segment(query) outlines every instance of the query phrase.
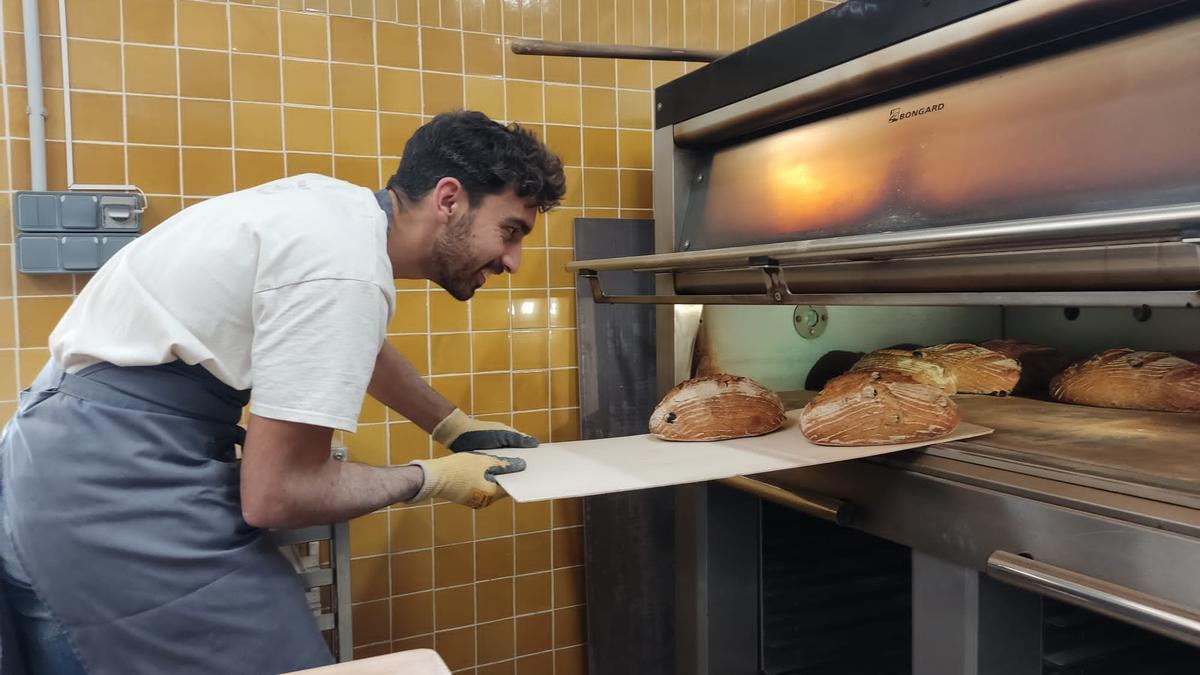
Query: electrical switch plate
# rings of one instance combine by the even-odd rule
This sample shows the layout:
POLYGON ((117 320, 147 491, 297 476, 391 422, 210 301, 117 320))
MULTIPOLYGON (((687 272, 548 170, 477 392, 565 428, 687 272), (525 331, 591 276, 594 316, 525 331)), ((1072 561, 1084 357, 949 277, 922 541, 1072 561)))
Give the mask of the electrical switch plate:
POLYGON ((61 228, 71 230, 95 230, 99 225, 97 211, 98 197, 91 195, 76 195, 72 194, 59 196, 60 205, 59 214, 61 228))
POLYGON ((99 269, 100 263, 100 238, 95 236, 80 236, 76 237, 63 237, 60 243, 63 270, 82 271, 99 269))
POLYGON ((16 199, 16 226, 19 231, 39 231, 44 230, 51 231, 58 228, 58 199, 56 195, 43 193, 30 193, 16 199))
POLYGON ((99 198, 99 205, 101 217, 101 227, 105 229, 137 229, 140 224, 140 215, 138 211, 138 196, 105 196, 99 198))
POLYGON ((101 237, 100 246, 100 264, 107 262, 119 249, 132 242, 136 237, 136 235, 110 235, 101 237))
POLYGON ((145 203, 142 195, 128 192, 82 191, 58 192, 26 192, 14 194, 18 271, 29 274, 74 273, 96 270, 119 250, 138 236, 145 203))
POLYGON ((18 267, 20 271, 27 273, 35 273, 54 272, 62 270, 61 257, 60 259, 58 236, 25 236, 18 238, 18 267))

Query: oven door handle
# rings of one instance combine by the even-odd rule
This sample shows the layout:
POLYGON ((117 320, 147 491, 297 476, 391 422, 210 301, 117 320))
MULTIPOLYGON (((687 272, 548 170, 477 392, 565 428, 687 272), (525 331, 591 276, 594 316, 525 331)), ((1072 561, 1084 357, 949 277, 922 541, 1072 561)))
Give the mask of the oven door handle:
POLYGON ((1200 613, 1133 589, 998 549, 987 560, 988 575, 1002 582, 1093 611, 1200 648, 1200 613))
POLYGON ((847 501, 821 495, 811 495, 800 494, 788 489, 781 488, 753 478, 739 476, 719 480, 723 484, 748 492, 761 498, 827 521, 843 526, 848 525, 853 517, 853 504, 847 501))

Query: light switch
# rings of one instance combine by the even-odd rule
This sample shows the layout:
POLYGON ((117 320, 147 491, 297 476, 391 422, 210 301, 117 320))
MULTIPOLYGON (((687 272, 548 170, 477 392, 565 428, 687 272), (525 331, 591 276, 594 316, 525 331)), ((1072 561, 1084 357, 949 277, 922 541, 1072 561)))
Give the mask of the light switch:
POLYGON ((101 242, 100 263, 101 265, 108 261, 118 250, 136 239, 135 235, 111 235, 102 237, 101 242))
POLYGON ((24 231, 50 231, 58 229, 58 198, 53 194, 42 194, 18 194, 16 200, 16 208, 17 214, 16 221, 17 229, 24 231))
POLYGON ((60 197, 61 205, 60 216, 63 229, 78 230, 85 229, 90 230, 98 228, 97 208, 98 198, 92 195, 64 195, 60 197))
POLYGON ((100 258, 100 238, 95 236, 74 236, 61 237, 60 246, 62 265, 65 270, 78 271, 93 270, 98 269, 101 263, 100 258))
POLYGON ((17 241, 19 271, 27 273, 32 272, 49 272, 60 271, 62 267, 60 262, 58 238, 54 236, 18 236, 17 241))
POLYGON ((14 221, 17 229, 16 246, 19 271, 27 274, 70 273, 96 270, 119 250, 138 236, 145 204, 142 196, 128 192, 112 192, 76 190, 65 192, 43 192, 19 191, 14 194, 14 221))

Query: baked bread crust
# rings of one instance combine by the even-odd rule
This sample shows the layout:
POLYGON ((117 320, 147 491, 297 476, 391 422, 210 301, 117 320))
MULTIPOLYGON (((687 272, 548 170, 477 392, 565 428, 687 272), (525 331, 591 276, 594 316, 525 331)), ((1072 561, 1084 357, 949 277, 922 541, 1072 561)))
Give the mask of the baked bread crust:
POLYGON ((860 371, 845 374, 830 381, 823 390, 806 405, 800 415, 801 431, 811 442, 821 445, 847 446, 886 445, 936 439, 953 431, 960 419, 959 410, 942 389, 919 382, 903 374, 885 371, 860 371))
POLYGON ((996 339, 983 342, 981 346, 1004 355, 1018 362, 1021 369, 1020 378, 1013 393, 1024 393, 1047 390, 1053 377, 1070 365, 1069 357, 1053 347, 1007 339, 996 339))
POLYGON ((918 350, 883 349, 866 354, 852 367, 850 372, 892 372, 908 376, 916 382, 936 387, 951 395, 957 393, 955 378, 943 366, 922 357, 918 350))
POLYGON ((786 419, 784 406, 777 394, 748 378, 724 374, 697 377, 684 381, 669 391, 655 409, 650 419, 649 430, 652 435, 670 441, 710 441, 761 435, 780 429, 786 419))
POLYGON ((1186 359, 1163 352, 1136 351, 1124 348, 1108 350, 1069 367, 1053 379, 1049 391, 1055 400, 1089 406, 1174 412, 1200 412, 1200 366, 1186 359))
POLYGON ((865 355, 852 367, 851 372, 865 371, 894 372, 908 375, 919 383, 938 387, 948 394, 966 393, 1000 395, 1011 394, 1020 379, 1021 366, 1018 362, 1002 354, 980 346, 967 343, 948 343, 910 350, 898 349, 882 349, 865 355))
POLYGON ((948 343, 916 350, 914 354, 939 365, 954 379, 957 393, 1000 395, 1011 394, 1019 382, 1022 367, 1016 360, 991 349, 967 343, 948 343))

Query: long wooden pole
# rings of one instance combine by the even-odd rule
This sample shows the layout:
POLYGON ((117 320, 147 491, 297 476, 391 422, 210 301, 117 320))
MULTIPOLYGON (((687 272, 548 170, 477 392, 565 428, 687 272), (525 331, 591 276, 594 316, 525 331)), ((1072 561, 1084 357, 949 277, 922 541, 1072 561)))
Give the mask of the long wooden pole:
POLYGON ((596 44, 542 40, 518 39, 510 41, 512 53, 526 55, 567 56, 673 61, 710 62, 723 57, 728 53, 719 51, 627 45, 596 44))

